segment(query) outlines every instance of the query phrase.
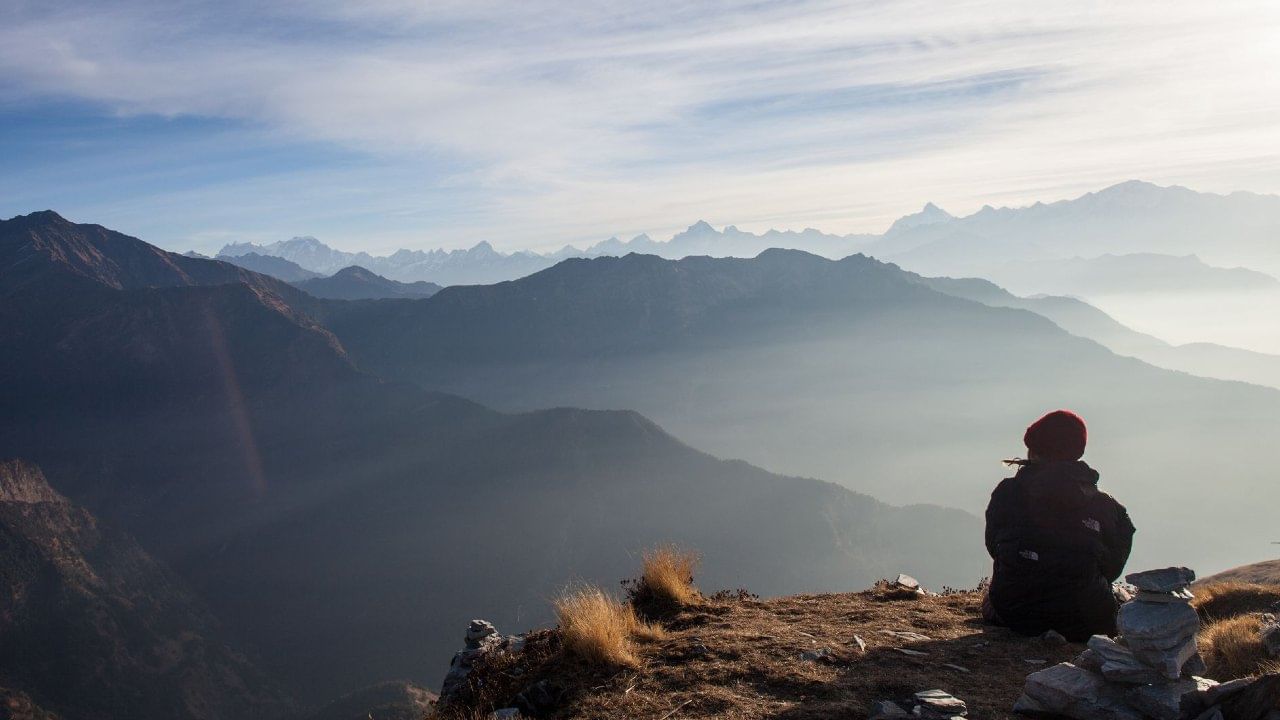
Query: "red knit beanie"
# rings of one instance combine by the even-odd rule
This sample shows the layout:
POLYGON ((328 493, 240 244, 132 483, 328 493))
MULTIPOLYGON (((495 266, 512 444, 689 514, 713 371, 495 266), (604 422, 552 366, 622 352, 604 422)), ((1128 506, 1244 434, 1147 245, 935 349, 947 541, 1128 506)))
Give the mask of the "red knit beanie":
POLYGON ((1028 450, 1034 453, 1038 459, 1050 461, 1059 460, 1071 461, 1080 459, 1084 453, 1087 439, 1087 430, 1084 420, 1073 412, 1066 410, 1057 410, 1047 414, 1028 427, 1024 436, 1024 442, 1028 450))

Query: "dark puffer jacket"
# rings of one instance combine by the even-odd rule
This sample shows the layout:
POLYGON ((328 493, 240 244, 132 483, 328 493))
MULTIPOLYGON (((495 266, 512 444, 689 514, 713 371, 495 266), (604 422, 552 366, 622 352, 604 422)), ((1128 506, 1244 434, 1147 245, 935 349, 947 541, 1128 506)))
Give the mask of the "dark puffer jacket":
POLYGON ((1093 634, 1114 635, 1117 606, 1110 586, 1121 574, 1130 552, 1135 529, 1124 506, 1097 488, 1099 474, 1082 461, 1035 462, 1022 467, 1014 477, 1003 480, 993 492, 986 514, 986 546, 995 563, 988 600, 1002 623, 1019 633, 1037 635, 1051 629, 1074 641, 1083 641, 1093 634))

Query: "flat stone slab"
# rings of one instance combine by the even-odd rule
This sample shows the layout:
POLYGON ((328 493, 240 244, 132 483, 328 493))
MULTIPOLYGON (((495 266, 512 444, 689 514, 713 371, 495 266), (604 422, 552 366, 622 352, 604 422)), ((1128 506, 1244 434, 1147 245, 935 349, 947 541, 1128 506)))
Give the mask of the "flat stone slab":
POLYGON ((1130 649, 1105 636, 1095 634, 1087 643, 1088 648, 1076 664, 1099 674, 1109 681, 1118 683, 1139 685, 1166 681, 1163 673, 1142 663, 1130 649))
POLYGON ((1139 646, 1147 648, 1171 648, 1182 644, 1187 637, 1194 636, 1200 626, 1199 616, 1191 606, 1183 603, 1160 603, 1130 602, 1122 605, 1116 618, 1118 629, 1128 645, 1136 651, 1139 646))
POLYGON ((1197 640, 1194 635, 1184 640, 1182 644, 1168 649, 1160 648, 1150 649, 1141 647, 1131 648, 1136 658, 1142 663, 1157 670, 1170 680, 1179 679, 1183 674, 1184 667, 1194 658, 1198 656, 1197 640))
POLYGON ((965 702, 940 689, 934 689, 915 693, 914 697, 919 706, 925 708, 926 713, 945 716, 965 715, 967 711, 967 706, 965 702))
POLYGON ((1123 689, 1108 683, 1101 677, 1071 663, 1062 663, 1031 674, 1027 677, 1023 695, 1014 706, 1017 712, 1061 715, 1081 720, 1141 720, 1142 715, 1126 702, 1123 689))
POLYGON ((1141 591, 1158 592, 1171 592, 1185 588, 1195 581, 1195 572, 1187 567, 1168 567, 1129 574, 1125 578, 1126 582, 1136 587, 1141 591))
POLYGON ((1159 720, 1178 720, 1184 714, 1184 704, 1190 711, 1187 715, 1193 716, 1203 711, 1198 693, 1217 684, 1215 681, 1198 678, 1192 678, 1169 683, 1145 685, 1131 688, 1126 695, 1131 705, 1147 716, 1159 720))
POLYGON ((1208 687, 1200 692, 1201 701, 1206 706, 1216 705, 1232 695, 1247 688, 1252 682, 1253 678, 1240 678, 1208 687))

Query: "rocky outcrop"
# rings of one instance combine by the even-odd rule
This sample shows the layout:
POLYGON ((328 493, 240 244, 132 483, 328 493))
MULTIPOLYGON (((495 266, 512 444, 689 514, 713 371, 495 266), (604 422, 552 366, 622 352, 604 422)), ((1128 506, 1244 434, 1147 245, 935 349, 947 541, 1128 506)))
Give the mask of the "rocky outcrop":
POLYGON ((0 502, 25 503, 56 502, 65 502, 65 498, 50 487, 39 468, 17 459, 0 460, 0 502))
POLYGON ((493 624, 483 619, 474 619, 469 624, 464 638, 465 647, 454 655, 448 672, 442 682, 439 703, 441 707, 446 707, 458 700, 460 696, 471 689, 469 681, 472 670, 478 661, 492 653, 519 652, 524 646, 524 636, 502 636, 493 624))

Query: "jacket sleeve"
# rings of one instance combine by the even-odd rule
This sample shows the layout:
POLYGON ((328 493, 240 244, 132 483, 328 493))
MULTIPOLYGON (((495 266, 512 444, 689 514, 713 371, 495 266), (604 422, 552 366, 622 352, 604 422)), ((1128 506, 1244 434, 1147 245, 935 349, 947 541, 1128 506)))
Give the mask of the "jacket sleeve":
POLYGON ((1115 582, 1121 575, 1130 555, 1135 528, 1125 507, 1113 500, 1115 507, 1115 520, 1103 540, 1105 547, 1105 556, 1100 564, 1100 568, 1106 578, 1111 582, 1115 582))
POLYGON ((1016 522, 1015 515, 1017 511, 1015 507, 1014 497, 1013 478, 1002 480, 992 493, 985 517, 985 543, 987 551, 994 560, 997 556, 997 550, 999 543, 1005 539, 1011 526, 1016 522))

